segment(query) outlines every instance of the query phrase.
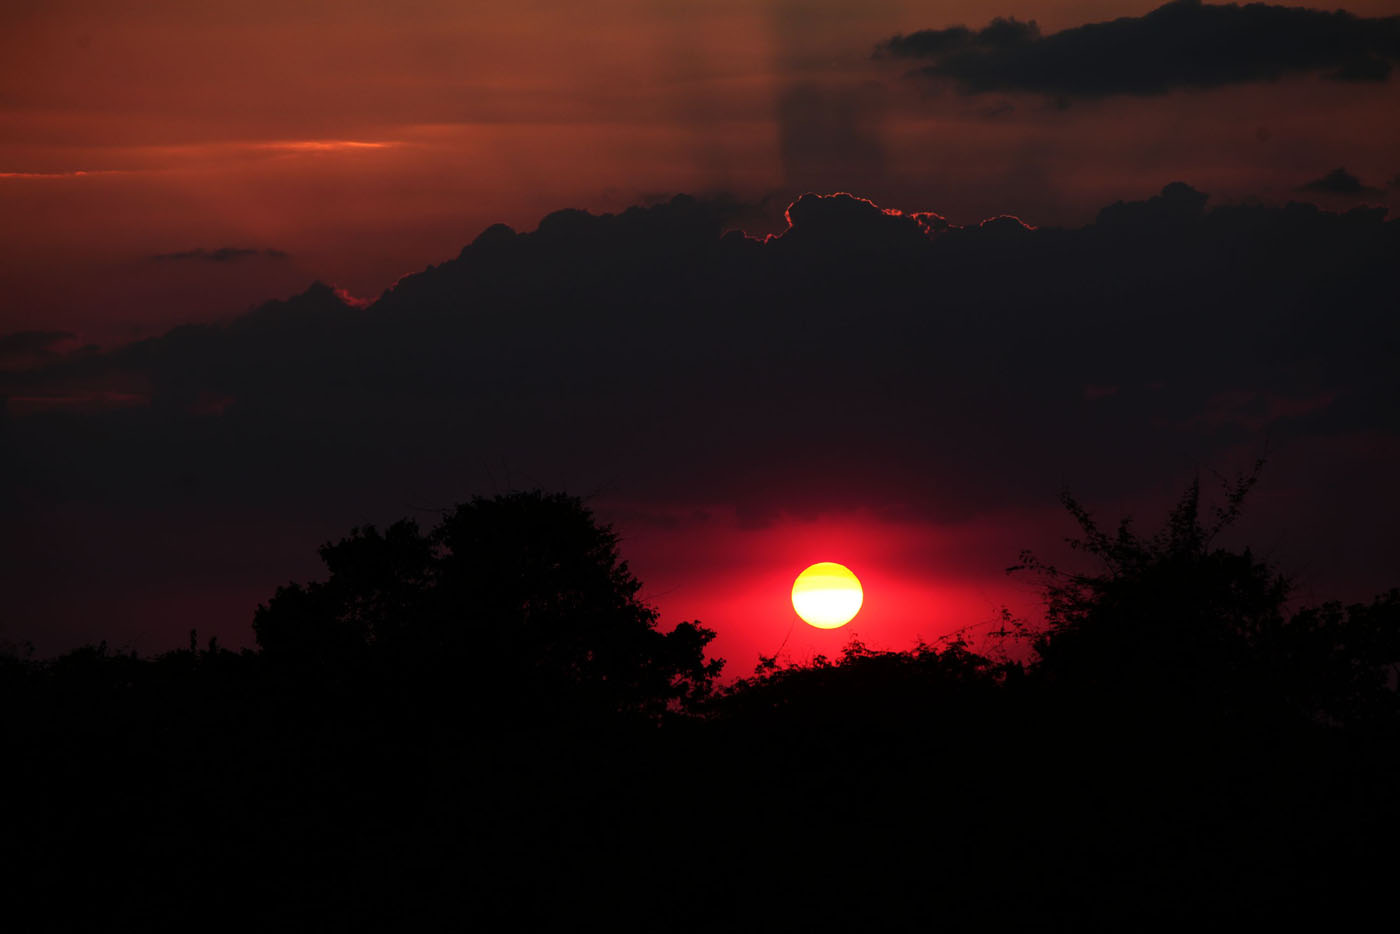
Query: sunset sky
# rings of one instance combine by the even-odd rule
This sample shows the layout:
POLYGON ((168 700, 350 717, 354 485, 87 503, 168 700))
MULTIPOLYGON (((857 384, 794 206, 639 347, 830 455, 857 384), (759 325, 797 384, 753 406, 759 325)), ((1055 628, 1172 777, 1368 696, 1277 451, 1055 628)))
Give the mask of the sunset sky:
POLYGON ((1400 207, 1400 0, 1351 0, 1343 17, 1293 4, 1232 9, 1145 2, 802 0, 238 1, 18 0, 0 10, 0 465, 2 640, 53 652, 93 638, 161 651, 194 626, 233 645, 251 643, 251 609, 280 583, 317 575, 316 546, 362 522, 384 523, 518 485, 587 494, 669 622, 698 618, 721 634, 711 648, 744 675, 759 653, 837 651, 849 636, 897 648, 1035 608, 1032 584, 1003 574, 1023 546, 1055 553, 1070 528, 1055 496, 1068 486, 1113 522, 1126 511, 1148 523, 1192 478, 1270 458, 1250 532, 1299 575, 1304 596, 1362 598, 1389 584, 1400 553, 1381 529, 1400 517, 1388 477, 1399 467, 1393 278, 1385 310, 1378 272, 1400 268, 1396 222, 1350 209, 1400 207), (803 566, 826 559, 848 564, 866 585, 866 607, 848 629, 822 634, 794 624, 787 588, 803 566), (1172 240, 1191 267, 1151 269, 1152 232, 1135 254, 1114 234, 1222 208, 1251 209, 1172 240), (966 231, 930 238, 926 261, 908 224, 857 203, 809 201, 808 225, 783 213, 804 192, 843 192, 966 231), (595 281, 579 257, 647 247, 661 251, 624 281, 595 281), (615 214, 652 205, 647 236, 546 217, 564 208, 615 214), (1171 324, 1127 324, 1082 309, 1100 301, 1116 315, 1176 313, 1202 330, 1169 357, 1171 324), (743 248, 712 258, 724 229, 784 237, 743 248), (1095 272, 1126 257, 1143 270, 1111 286, 1095 272), (1346 242, 1345 253, 1301 264, 1291 251, 1346 242), (537 237, 477 241, 495 223, 537 237), (680 192, 700 199, 704 223, 670 202, 680 192), (481 322, 443 325, 431 316, 450 306, 481 322), (850 290, 814 282, 849 263, 850 290), (1284 214, 1288 201, 1314 203, 1323 215, 1284 214), (1005 213, 1025 225, 977 225, 1005 213), (1105 217, 1116 201, 1149 205, 1105 217))
MULTIPOLYGON (((872 56, 878 43, 898 34, 962 24, 981 29, 995 16, 1037 21, 1043 34, 1152 10, 1157 3, 1027 1, 1010 7, 903 0, 601 0, 597 3, 357 2, 9 2, 0 13, 0 215, 24 222, 3 225, 0 331, 61 327, 106 344, 188 321, 223 317, 321 279, 371 299, 402 275, 449 257, 491 222, 527 228, 560 206, 613 211, 657 195, 722 191, 780 209, 802 190, 851 190, 887 206, 935 211, 961 224, 1008 212, 1038 224, 1084 224, 1105 203, 1149 195, 1170 180, 1186 180, 1220 201, 1289 199, 1298 187, 1340 166, 1380 190, 1400 171, 1400 93, 1395 82, 1324 82, 1306 70, 1212 88, 1067 100, 1053 93, 970 93, 905 78, 917 62, 872 56), (227 263, 151 259, 225 247, 285 252, 227 263)), ((1362 17, 1400 13, 1394 0, 1361 0, 1347 8, 1362 17)))

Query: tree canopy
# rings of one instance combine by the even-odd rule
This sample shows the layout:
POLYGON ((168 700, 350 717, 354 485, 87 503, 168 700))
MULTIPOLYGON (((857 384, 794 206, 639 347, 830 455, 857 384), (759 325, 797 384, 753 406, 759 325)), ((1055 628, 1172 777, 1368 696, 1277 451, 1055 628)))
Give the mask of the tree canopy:
POLYGON ((713 632, 687 621, 666 632, 658 630, 658 613, 639 597, 641 585, 618 554, 619 537, 576 497, 534 491, 475 498, 448 511, 431 531, 424 534, 413 520, 401 520, 381 532, 372 526, 353 529, 347 538, 320 548, 329 576, 325 581, 283 586, 255 615, 254 630, 267 659, 302 672, 346 671, 368 666, 390 677, 455 683, 458 695, 499 700, 545 712, 635 712, 654 716, 689 704, 708 693, 723 663, 703 656, 713 632))
POLYGON ((1396 672, 1400 670, 1400 592, 1392 591, 1370 603, 1345 607, 1335 602, 1290 613, 1291 578, 1247 548, 1233 550, 1219 544, 1220 534, 1236 522, 1263 466, 1261 461, 1249 473, 1223 483, 1223 501, 1204 519, 1199 480, 1192 482, 1156 534, 1142 535, 1127 517, 1109 534, 1077 499, 1065 492, 1061 499, 1081 531, 1068 545, 1094 560, 1090 570, 1067 571, 1043 562, 1027 551, 1012 571, 1029 570, 1042 576, 1047 626, 1036 639, 1035 676, 1105 712, 1186 720, 1241 720, 1257 725, 1302 720, 1349 726, 1394 722, 1397 711, 1396 672))

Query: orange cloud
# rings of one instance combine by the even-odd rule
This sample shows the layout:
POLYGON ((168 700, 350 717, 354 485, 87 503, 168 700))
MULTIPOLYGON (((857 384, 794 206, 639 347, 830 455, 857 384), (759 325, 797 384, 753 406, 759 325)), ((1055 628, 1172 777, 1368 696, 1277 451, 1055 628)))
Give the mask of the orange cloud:
POLYGON ((104 175, 129 174, 130 170, 122 170, 105 169, 101 170, 82 170, 51 172, 0 172, 0 179, 62 179, 104 175))
POLYGON ((339 152, 372 149, 385 149, 400 145, 398 141, 327 140, 326 140, 282 140, 253 144, 258 149, 300 153, 305 152, 339 152))

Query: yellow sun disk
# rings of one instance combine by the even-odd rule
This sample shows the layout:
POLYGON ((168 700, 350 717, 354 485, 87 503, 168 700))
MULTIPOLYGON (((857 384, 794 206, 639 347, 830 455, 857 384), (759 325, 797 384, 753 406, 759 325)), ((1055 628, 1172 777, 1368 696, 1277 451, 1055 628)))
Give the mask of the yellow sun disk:
POLYGON ((858 613, 863 602, 863 593, 859 580, 848 568, 833 562, 823 562, 811 566, 799 574, 792 587, 792 600, 794 609, 805 622, 817 628, 832 629, 844 626, 858 613))

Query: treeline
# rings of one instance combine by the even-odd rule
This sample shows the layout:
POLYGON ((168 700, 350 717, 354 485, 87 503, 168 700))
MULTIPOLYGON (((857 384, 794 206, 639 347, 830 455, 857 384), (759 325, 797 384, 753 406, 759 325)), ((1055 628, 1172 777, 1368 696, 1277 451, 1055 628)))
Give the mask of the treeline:
POLYGON ((1069 496, 1087 569, 1062 570, 1024 555, 1021 571, 1041 575, 1047 622, 1034 631, 1013 620, 973 647, 959 640, 892 653, 851 643, 839 657, 796 666, 765 658, 752 675, 721 687, 721 662, 703 654, 713 634, 695 622, 661 632, 609 530, 570 496, 524 493, 471 501, 425 532, 412 522, 359 530, 322 549, 326 579, 282 587, 254 617, 257 652, 198 644, 148 659, 91 646, 51 660, 0 659, 8 785, 6 851, 17 930, 259 925, 280 928, 583 925, 668 929, 916 924, 1140 927, 1159 920, 1256 922, 1265 915, 1357 912, 1388 897, 1395 864, 1396 768, 1400 763, 1400 592, 1360 605, 1289 609, 1288 579, 1251 553, 1217 545, 1253 482, 1242 478, 1207 517, 1193 485, 1156 534, 1103 528, 1069 496), (997 638, 1031 642, 1030 663, 995 650, 997 638))

